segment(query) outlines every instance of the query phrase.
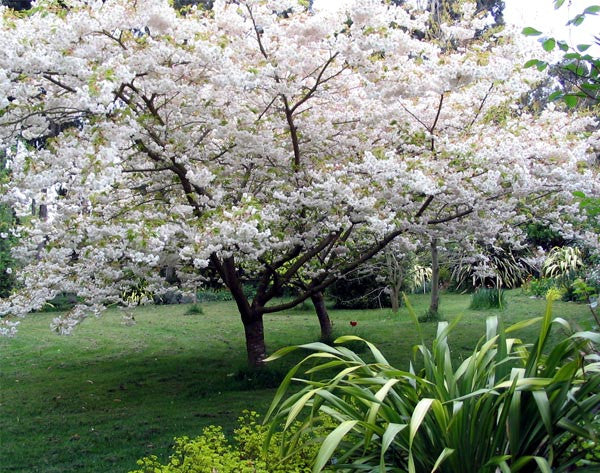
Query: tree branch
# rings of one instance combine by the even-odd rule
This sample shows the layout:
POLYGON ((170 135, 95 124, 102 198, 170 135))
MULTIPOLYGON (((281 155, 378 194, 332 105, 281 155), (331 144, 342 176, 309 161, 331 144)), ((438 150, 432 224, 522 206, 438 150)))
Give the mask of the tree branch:
POLYGON ((75 89, 69 86, 54 78, 48 73, 42 75, 43 77, 44 78, 56 85, 67 91, 72 93, 76 93, 75 89))

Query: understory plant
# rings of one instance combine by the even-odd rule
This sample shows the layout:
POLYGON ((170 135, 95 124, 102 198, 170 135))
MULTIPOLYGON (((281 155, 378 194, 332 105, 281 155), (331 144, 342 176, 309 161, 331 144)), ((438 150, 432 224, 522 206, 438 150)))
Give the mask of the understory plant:
POLYGON ((542 277, 529 279, 522 287, 525 293, 538 297, 543 297, 551 290, 559 292, 563 301, 572 301, 582 303, 587 303, 600 293, 600 282, 598 279, 598 269, 592 269, 585 272, 580 271, 566 275, 561 277, 549 278, 542 277))
POLYGON ((221 427, 212 425, 205 428, 200 436, 194 438, 184 437, 176 438, 173 447, 174 452, 166 464, 162 464, 156 456, 145 457, 137 462, 139 468, 129 473, 306 473, 310 472, 310 460, 318 449, 315 445, 311 445, 307 442, 304 448, 296 451, 294 455, 286 458, 285 462, 281 462, 276 447, 263 451, 263 445, 268 432, 267 428, 258 422, 259 415, 255 412, 245 411, 239 419, 239 426, 234 432, 234 442, 229 442, 221 427))
POLYGON ((501 289, 491 288, 480 288, 472 294, 471 302, 469 308, 473 310, 498 309, 503 309, 506 305, 504 293, 501 289))
POLYGON ((508 288, 519 287, 526 279, 535 270, 529 258, 509 249, 483 247, 482 252, 483 258, 465 257, 460 257, 452 265, 452 284, 455 289, 469 291, 481 286, 488 286, 508 288))
MULTIPOLYGON (((415 348, 415 366, 404 370, 393 367, 373 344, 363 341, 369 348, 370 359, 360 357, 343 345, 359 338, 354 336, 339 337, 336 347, 315 343, 300 346, 311 353, 290 371, 277 392, 267 416, 272 434, 282 431, 278 440, 284 458, 303 446, 302 438, 318 437, 321 445, 313 464, 313 472, 336 470, 346 471, 430 473, 562 472, 569 471, 577 465, 577 471, 598 471, 598 458, 587 459, 580 446, 597 442, 593 419, 600 406, 600 368, 594 347, 600 342, 600 334, 589 332, 574 332, 566 320, 552 317, 550 297, 543 317, 520 322, 506 328, 495 315, 487 319, 485 333, 470 356, 463 360, 452 359, 448 338, 457 323, 442 322, 430 347, 422 340, 415 348), (539 335, 533 344, 527 344, 515 336, 515 331, 540 323, 539 335), (332 420, 333 425, 325 436, 313 432, 332 420), (288 394, 292 380, 300 381, 303 387, 288 394), (301 421, 302 428, 292 433, 289 426, 301 421), (550 337, 552 328, 558 325, 562 329, 550 337)), ((276 352, 270 359, 276 359, 297 348, 289 347, 276 352)))
POLYGON ((570 246, 565 246, 561 247, 554 247, 549 253, 542 266, 542 276, 547 277, 566 277, 570 274, 574 273, 583 266, 583 258, 581 250, 579 248, 570 246))
POLYGON ((185 313, 187 315, 204 315, 204 311, 203 306, 197 303, 193 303, 187 310, 185 313))

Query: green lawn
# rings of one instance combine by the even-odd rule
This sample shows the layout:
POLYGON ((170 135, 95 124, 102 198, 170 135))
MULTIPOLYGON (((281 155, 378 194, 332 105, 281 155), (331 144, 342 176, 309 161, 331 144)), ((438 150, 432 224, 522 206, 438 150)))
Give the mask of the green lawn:
MULTIPOLYGON (((243 409, 265 411, 275 390, 257 387, 235 375, 246 365, 242 326, 233 302, 203 303, 204 315, 185 315, 188 306, 148 306, 135 312, 136 325, 124 326, 119 310, 109 311, 99 319, 86 320, 70 337, 60 337, 50 332, 49 323, 56 314, 34 314, 23 321, 18 336, 12 339, 0 339, 0 472, 57 473, 80 472, 126 472, 134 468, 136 459, 153 453, 165 459, 174 436, 198 434, 207 424, 219 424, 230 430, 243 409)), ((355 333, 376 343, 392 363, 406 369, 413 344, 418 342, 415 329, 405 309, 397 315, 385 310, 331 311, 336 334, 355 333), (349 327, 350 319, 358 322, 357 327, 349 327)), ((292 311, 266 316, 265 329, 269 351, 288 345, 315 341, 318 337, 318 321, 311 311, 292 311)), ((443 295, 441 310, 448 319, 464 316, 451 339, 457 357, 463 357, 483 332, 485 313, 468 310, 469 296, 443 295)), ((540 315, 546 302, 531 299, 515 291, 508 294, 508 308, 499 312, 506 323, 540 315)), ((586 305, 555 303, 554 315, 577 321, 585 328, 592 326, 586 305)), ((428 303, 426 294, 410 296, 418 313, 424 312, 428 303)), ((283 372, 294 360, 290 358, 278 362, 274 368, 283 372)), ((425 332, 429 337, 435 331, 435 324, 427 324, 425 332)))

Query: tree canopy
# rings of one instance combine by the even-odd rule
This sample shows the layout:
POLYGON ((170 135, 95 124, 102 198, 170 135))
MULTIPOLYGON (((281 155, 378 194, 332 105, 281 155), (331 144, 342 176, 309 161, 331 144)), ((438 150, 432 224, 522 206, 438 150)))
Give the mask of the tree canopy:
MULTIPOLYGON (((519 239, 528 220, 544 220, 570 234, 584 217, 572 193, 578 191, 597 196, 599 186, 590 146, 598 137, 593 116, 571 116, 551 108, 533 116, 515 105, 541 74, 534 69, 524 69, 525 46, 507 31, 484 39, 474 35, 484 25, 473 3, 463 3, 461 19, 441 28, 459 47, 446 49, 414 32, 426 30, 428 14, 375 1, 357 1, 342 12, 314 15, 294 1, 216 1, 212 10, 193 9, 180 16, 165 0, 64 1, 68 9, 43 0, 26 16, 3 8, 0 40, 5 46, 0 54, 0 135, 4 144, 19 144, 9 157, 12 176, 3 199, 23 213, 33 199, 48 206, 48 218, 29 218, 18 256, 24 289, 0 305, 5 334, 14 332, 14 316, 23 315, 63 291, 75 292, 84 302, 54 324, 56 331, 68 333, 77 322, 113 303, 127 304, 124 294, 142 281, 147 292, 158 293, 169 285, 160 270, 176 268, 178 287, 192 289, 214 274, 229 288, 238 306, 246 334, 249 362, 259 364, 265 355, 262 315, 292 307, 322 290, 378 253, 390 242, 441 235, 457 239, 476 232, 479 239, 519 239), (256 295, 250 299, 242 288, 247 279, 257 283, 256 295), (291 300, 277 299, 287 287, 295 292, 291 300)), ((587 234, 588 243, 597 245, 597 235, 587 234)))

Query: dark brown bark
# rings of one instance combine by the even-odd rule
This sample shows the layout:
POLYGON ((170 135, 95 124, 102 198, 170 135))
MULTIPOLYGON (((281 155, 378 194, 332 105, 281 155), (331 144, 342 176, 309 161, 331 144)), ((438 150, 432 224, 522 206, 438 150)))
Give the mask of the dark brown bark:
POLYGON ((266 349, 264 335, 263 318, 261 314, 252 310, 253 314, 248 314, 247 320, 243 321, 244 325, 248 362, 249 366, 259 367, 263 365, 266 357, 266 349))
POLYGON ((259 367, 263 365, 266 357, 266 347, 264 335, 263 316, 264 308, 254 304, 250 304, 247 297, 244 293, 243 286, 236 269, 235 259, 230 257, 222 261, 215 255, 211 255, 211 262, 220 275, 226 285, 229 289, 238 308, 244 327, 248 362, 249 366, 259 367))
POLYGON ((39 207, 39 218, 44 221, 46 221, 48 218, 48 209, 47 204, 42 203, 39 207))
POLYGON ((391 289, 391 295, 390 295, 392 307, 392 311, 394 314, 398 313, 400 304, 399 303, 399 296, 400 290, 399 286, 395 285, 392 285, 390 289, 391 289))
POLYGON ((318 292, 311 296, 311 297, 319 322, 321 331, 321 335, 320 337, 322 341, 332 341, 332 325, 325 304, 324 298, 322 292, 318 292))
POLYGON ((429 310, 429 315, 437 315, 439 308, 440 293, 439 286, 439 265, 438 248, 437 244, 438 242, 436 238, 433 238, 431 242, 432 268, 431 293, 431 298, 429 310))

